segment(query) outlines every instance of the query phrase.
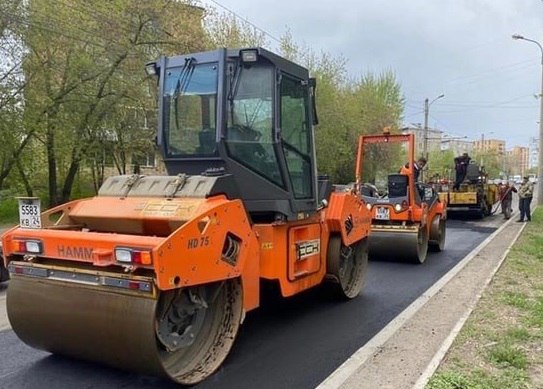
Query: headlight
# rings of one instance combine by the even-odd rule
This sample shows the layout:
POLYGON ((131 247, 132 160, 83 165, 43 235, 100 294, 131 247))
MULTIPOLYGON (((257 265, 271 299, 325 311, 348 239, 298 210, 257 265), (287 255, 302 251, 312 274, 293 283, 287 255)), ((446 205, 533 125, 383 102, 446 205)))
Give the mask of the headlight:
POLYGON ((402 206, 400 204, 396 204, 395 203, 394 208, 396 212, 400 212, 402 210, 402 206))
POLYGON ((366 203, 366 207, 369 211, 370 210, 372 209, 372 205, 368 203, 367 205, 366 203))

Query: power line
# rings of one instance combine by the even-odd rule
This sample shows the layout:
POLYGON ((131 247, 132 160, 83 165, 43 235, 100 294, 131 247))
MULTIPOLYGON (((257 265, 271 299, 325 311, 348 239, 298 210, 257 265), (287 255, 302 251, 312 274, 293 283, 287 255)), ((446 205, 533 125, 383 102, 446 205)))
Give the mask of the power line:
POLYGON ((247 19, 242 17, 238 14, 215 0, 208 0, 215 4, 232 14, 250 25, 254 28, 260 31, 275 41, 282 44, 281 40, 255 24, 251 22, 247 19))

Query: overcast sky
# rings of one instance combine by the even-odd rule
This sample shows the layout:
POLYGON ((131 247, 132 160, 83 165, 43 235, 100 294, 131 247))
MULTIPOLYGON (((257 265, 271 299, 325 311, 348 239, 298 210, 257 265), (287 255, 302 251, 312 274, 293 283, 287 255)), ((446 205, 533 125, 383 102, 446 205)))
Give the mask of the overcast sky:
MULTIPOLYGON (((323 50, 331 54, 341 55, 348 61, 347 65, 350 76, 362 75, 368 72, 379 73, 385 70, 394 71, 401 86, 406 102, 404 124, 423 123, 424 98, 432 100, 441 94, 446 94, 430 106, 429 125, 453 136, 467 136, 471 139, 490 138, 504 139, 508 149, 516 145, 528 145, 530 137, 538 137, 539 101, 535 96, 540 94, 542 71, 542 52, 533 42, 512 40, 511 35, 517 33, 543 43, 543 0, 347 0, 341 1, 313 0, 202 0, 221 10, 219 4, 251 22, 274 37, 280 38, 288 28, 297 43, 309 46, 316 52, 323 50)), ((268 37, 271 49, 277 48, 274 39, 268 37)))

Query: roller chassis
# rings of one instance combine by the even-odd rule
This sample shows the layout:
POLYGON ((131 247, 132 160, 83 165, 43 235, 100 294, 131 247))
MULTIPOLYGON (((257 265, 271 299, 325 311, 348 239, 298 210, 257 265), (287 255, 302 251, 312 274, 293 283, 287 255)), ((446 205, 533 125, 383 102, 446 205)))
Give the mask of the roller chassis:
POLYGON ((335 192, 327 179, 317 179, 313 126, 317 122, 313 98, 315 85, 307 70, 262 48, 228 49, 163 58, 146 66, 159 76, 159 123, 157 142, 170 176, 120 176, 107 178, 96 197, 69 202, 41 213, 41 228, 15 227, 1 236, 11 281, 7 293, 7 311, 13 330, 22 341, 36 348, 138 372, 165 376, 180 384, 197 384, 217 370, 229 353, 245 313, 260 306, 260 280, 276 282, 285 298, 326 282, 335 294, 346 300, 357 297, 363 288, 368 262, 367 241, 371 215, 357 192, 335 192), (202 124, 196 137, 193 126, 185 128, 178 115, 195 115, 186 122, 202 124), (270 96, 277 95, 288 109, 282 110, 270 96), (275 127, 282 117, 286 124, 280 129, 275 127), (256 127, 262 123, 271 123, 269 127, 256 127), (246 125, 230 122, 246 120, 246 125))
POLYGON ((366 144, 376 144, 403 143, 408 145, 409 164, 398 174, 391 174, 388 178, 389 189, 387 194, 384 198, 376 195, 374 190, 365 193, 362 197, 372 212, 372 220, 369 239, 369 255, 370 259, 406 261, 422 264, 426 259, 428 250, 439 251, 444 249, 446 230, 446 222, 447 214, 445 204, 430 185, 414 181, 413 169, 414 159, 414 135, 393 135, 386 133, 382 135, 361 136, 359 140, 357 162, 357 186, 364 186, 361 182, 363 171, 363 151, 366 144))

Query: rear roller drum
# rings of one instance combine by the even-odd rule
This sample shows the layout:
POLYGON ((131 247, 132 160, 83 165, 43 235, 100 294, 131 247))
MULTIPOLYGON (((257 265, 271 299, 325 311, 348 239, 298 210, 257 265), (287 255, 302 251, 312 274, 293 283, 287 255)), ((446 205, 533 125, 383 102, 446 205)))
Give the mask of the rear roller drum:
POLYGON ((432 224, 429 243, 429 248, 433 251, 439 252, 443 250, 445 245, 446 229, 446 221, 438 215, 433 219, 432 224))
POLYGON ((341 236, 332 236, 330 239, 327 254, 327 263, 328 275, 332 277, 335 283, 334 287, 339 295, 344 298, 351 299, 359 295, 364 285, 368 264, 367 240, 364 239, 349 246, 342 245, 341 236))

